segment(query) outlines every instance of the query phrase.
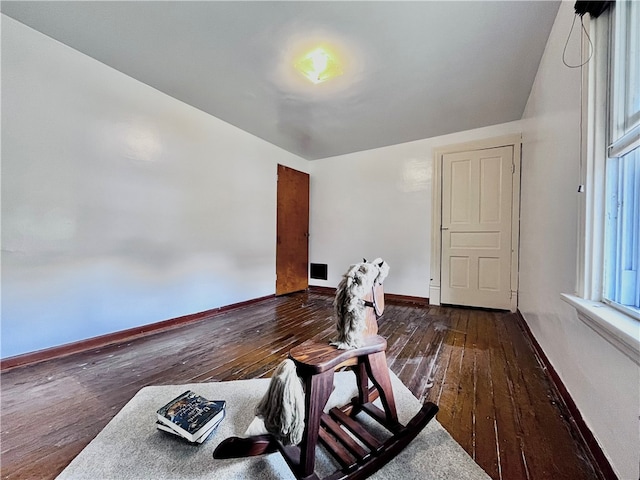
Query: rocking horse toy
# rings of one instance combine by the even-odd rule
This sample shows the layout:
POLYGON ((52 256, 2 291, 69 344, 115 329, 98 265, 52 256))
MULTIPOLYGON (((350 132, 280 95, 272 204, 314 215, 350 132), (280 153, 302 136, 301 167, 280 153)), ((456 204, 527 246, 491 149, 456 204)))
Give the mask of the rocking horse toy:
POLYGON ((382 284, 390 268, 382 259, 351 265, 338 286, 334 303, 337 335, 328 345, 309 340, 291 349, 288 358, 280 364, 274 373, 267 392, 256 408, 256 416, 262 419, 267 433, 245 437, 230 437, 221 442, 212 455, 218 459, 247 457, 280 451, 296 478, 302 480, 319 480, 316 470, 316 447, 319 441, 340 467, 323 480, 363 479, 380 469, 406 447, 437 413, 438 407, 428 401, 406 426, 399 422, 385 353, 387 341, 377 334, 377 320, 384 312, 384 294, 382 284), (346 368, 352 369, 355 374, 358 392, 356 397, 344 406, 331 408, 326 414, 324 410, 333 389, 334 371, 346 368), (384 441, 371 433, 363 422, 361 412, 372 418, 391 434, 384 441), (382 409, 372 403, 379 398, 382 409))

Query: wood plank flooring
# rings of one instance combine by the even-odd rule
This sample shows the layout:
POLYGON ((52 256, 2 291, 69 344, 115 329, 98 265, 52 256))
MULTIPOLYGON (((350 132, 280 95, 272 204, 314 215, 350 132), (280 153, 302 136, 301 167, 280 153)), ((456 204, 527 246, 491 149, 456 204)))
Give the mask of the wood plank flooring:
MULTIPOLYGON (((143 386, 267 377, 292 347, 311 337, 324 342, 333 336, 332 296, 306 292, 270 299, 174 329, 127 342, 29 366, 20 367, 1 373, 1 475, 3 479, 53 479, 143 386)), ((602 478, 577 431, 571 426, 569 414, 534 353, 514 314, 455 308, 387 304, 385 313, 379 322, 379 333, 388 340, 388 365, 420 400, 431 400, 441 407, 437 419, 493 479, 516 480, 581 480, 602 478)))

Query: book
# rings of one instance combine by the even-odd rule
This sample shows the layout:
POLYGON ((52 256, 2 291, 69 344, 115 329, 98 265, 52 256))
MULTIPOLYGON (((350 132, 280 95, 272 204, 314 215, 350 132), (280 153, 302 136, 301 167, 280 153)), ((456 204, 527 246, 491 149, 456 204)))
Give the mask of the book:
POLYGON ((191 443, 195 443, 200 444, 207 440, 216 429, 222 419, 213 425, 210 429, 206 431, 198 438, 194 442, 190 442, 175 430, 163 423, 159 420, 156 421, 156 426, 158 430, 161 430, 179 438, 184 441, 191 443))
POLYGON ((215 426, 224 418, 226 403, 224 400, 217 400, 211 401, 189 390, 183 393, 159 409, 157 411, 157 417, 160 422, 170 428, 184 438, 191 442, 196 442, 206 432, 210 430, 215 426))

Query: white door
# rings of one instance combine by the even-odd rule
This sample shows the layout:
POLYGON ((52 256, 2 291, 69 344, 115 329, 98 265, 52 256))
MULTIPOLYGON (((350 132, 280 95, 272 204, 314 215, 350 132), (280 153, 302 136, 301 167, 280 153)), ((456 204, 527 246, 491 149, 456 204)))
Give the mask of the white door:
POLYGON ((441 303, 501 309, 509 309, 511 305, 512 180, 514 169, 513 146, 501 147, 442 155, 441 299, 441 303))

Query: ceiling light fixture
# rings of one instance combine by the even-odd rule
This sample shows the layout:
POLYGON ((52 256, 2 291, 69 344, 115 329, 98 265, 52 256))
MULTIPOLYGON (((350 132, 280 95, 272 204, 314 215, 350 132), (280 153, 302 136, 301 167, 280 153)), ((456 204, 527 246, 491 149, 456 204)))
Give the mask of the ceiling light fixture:
POLYGON ((325 47, 318 47, 303 55, 296 63, 295 68, 313 83, 318 84, 335 77, 342 75, 343 72, 340 64, 335 54, 325 47))

